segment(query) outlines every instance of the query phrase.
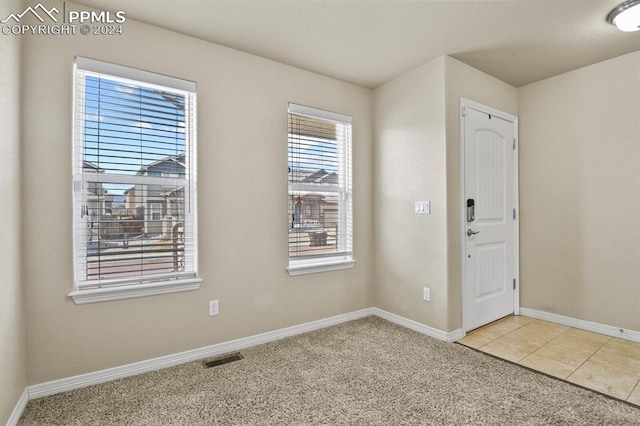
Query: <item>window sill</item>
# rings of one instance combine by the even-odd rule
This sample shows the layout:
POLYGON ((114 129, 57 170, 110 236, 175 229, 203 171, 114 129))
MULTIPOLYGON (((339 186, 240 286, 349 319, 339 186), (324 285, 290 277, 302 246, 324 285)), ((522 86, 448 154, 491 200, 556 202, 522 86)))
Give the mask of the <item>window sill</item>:
POLYGON ((170 280, 150 283, 130 285, 113 286, 93 289, 75 290, 67 295, 73 298, 75 304, 81 304, 94 303, 125 299, 180 292, 196 290, 200 288, 202 281, 200 278, 186 278, 188 279, 170 280))
POLYGON ((338 260, 327 260, 320 262, 310 262, 295 264, 294 265, 290 264, 287 270, 290 276, 295 276, 332 271, 348 269, 351 269, 355 266, 356 260, 352 259, 342 259, 338 260))

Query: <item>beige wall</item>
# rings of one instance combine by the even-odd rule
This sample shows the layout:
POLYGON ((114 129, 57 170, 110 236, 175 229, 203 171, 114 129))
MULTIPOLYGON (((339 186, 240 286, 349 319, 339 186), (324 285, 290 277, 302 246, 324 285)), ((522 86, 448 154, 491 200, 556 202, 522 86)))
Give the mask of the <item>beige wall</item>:
POLYGON ((461 197, 460 168, 460 98, 462 97, 513 115, 517 116, 517 92, 516 88, 469 66, 451 57, 446 57, 445 61, 446 71, 446 130, 447 134, 446 151, 447 221, 448 261, 447 268, 449 281, 447 330, 455 330, 462 327, 462 293, 461 233, 461 221, 460 201, 461 197))
POLYGON ((375 277, 374 302, 376 307, 441 330, 447 330, 448 303, 447 288, 446 191, 445 168, 445 76, 444 57, 440 57, 377 88, 374 92, 375 153, 374 166, 375 174, 374 217, 376 237, 375 254, 375 277), (431 215, 414 215, 414 201, 427 200, 431 202, 431 215), (422 301, 422 287, 431 287, 431 302, 422 301))
POLYGON ((0 247, 1 291, 0 353, 4 375, 0 383, 0 419, 9 414, 25 384, 25 325, 20 282, 26 290, 26 367, 30 385, 156 357, 374 306, 441 330, 452 331, 462 327, 460 235, 459 101, 461 96, 520 117, 521 275, 521 306, 639 330, 637 311, 640 295, 637 284, 640 225, 625 222, 640 206, 637 138, 640 112, 639 52, 517 89, 449 57, 440 57, 371 91, 237 51, 129 20, 123 36, 24 37, 22 174, 19 170, 19 47, 16 40, 3 36, 0 47, 9 53, 1 64, 2 158, 8 158, 0 172, 1 196, 19 206, 18 182, 22 184, 22 209, 0 209, 1 220, 12 224, 0 247), (197 81, 199 106, 199 251, 202 288, 198 291, 78 306, 67 295, 73 285, 73 259, 71 233, 71 145, 72 63, 76 54, 197 81), (286 110, 288 101, 354 116, 355 269, 296 277, 286 274, 286 110), (414 215, 415 200, 431 200, 432 215, 414 215), (207 316, 207 300, 220 299, 220 316, 207 316), (432 302, 421 300, 424 286, 432 289, 432 302), (25 261, 21 278, 18 254, 21 247, 25 261))
POLYGON ((640 330, 640 287, 637 282, 640 274, 640 223, 637 219, 640 206, 640 51, 522 87, 518 90, 520 122, 521 268, 521 305, 525 307, 634 330, 640 330))
MULTIPOLYGON (((1 235, 0 242, 0 424, 5 424, 26 386, 25 324, 23 293, 20 272, 20 109, 20 38, 11 36, 1 36, 0 41, 0 50, 2 57, 0 61, 0 196, 0 216, 1 235)), ((10 13, 20 11, 21 2, 16 0, 1 3, 0 8, 0 16, 6 16, 10 13)))
POLYGON ((376 138, 374 168, 375 172, 374 219, 376 231, 375 271, 376 277, 374 300, 376 306, 396 314, 444 331, 453 331, 462 327, 460 232, 459 104, 461 96, 515 115, 517 110, 517 93, 515 88, 449 57, 440 57, 377 88, 374 93, 375 110, 374 125, 376 138), (430 200, 432 215, 422 216, 413 214, 413 203, 417 200, 430 200), (425 286, 431 288, 432 302, 422 301, 422 290, 425 286))
POLYGON ((25 39, 24 62, 24 110, 29 122, 24 129, 24 253, 25 257, 24 282, 27 290, 28 382, 34 384, 187 350, 370 307, 372 303, 372 167, 372 91, 165 30, 127 20, 124 36, 29 37, 25 39), (76 55, 112 62, 195 81, 198 85, 198 130, 199 262, 203 286, 199 291, 77 306, 66 295, 73 287, 73 271, 71 203, 71 147, 72 63, 76 55), (347 114, 353 116, 355 269, 295 277, 287 275, 287 172, 286 145, 288 101, 347 114), (208 317, 207 300, 220 299, 220 316, 208 317))

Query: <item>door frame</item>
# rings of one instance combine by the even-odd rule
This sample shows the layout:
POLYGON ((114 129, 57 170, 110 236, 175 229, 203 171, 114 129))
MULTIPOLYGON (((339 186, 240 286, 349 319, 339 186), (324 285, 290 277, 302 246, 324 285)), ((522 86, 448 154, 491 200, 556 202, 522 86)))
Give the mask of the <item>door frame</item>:
POLYGON ((491 115, 513 123, 513 136, 515 140, 514 159, 514 206, 516 213, 513 223, 514 229, 514 273, 516 281, 513 304, 515 316, 520 314, 520 305, 519 301, 520 287, 519 262, 519 223, 520 219, 519 200, 519 181, 518 160, 519 156, 518 117, 484 105, 461 96, 460 100, 459 119, 460 143, 460 222, 461 254, 461 274, 462 320, 462 329, 465 335, 467 331, 467 320, 470 307, 467 299, 466 264, 465 260, 467 239, 465 235, 466 227, 465 172, 465 127, 464 112, 468 108, 491 115))

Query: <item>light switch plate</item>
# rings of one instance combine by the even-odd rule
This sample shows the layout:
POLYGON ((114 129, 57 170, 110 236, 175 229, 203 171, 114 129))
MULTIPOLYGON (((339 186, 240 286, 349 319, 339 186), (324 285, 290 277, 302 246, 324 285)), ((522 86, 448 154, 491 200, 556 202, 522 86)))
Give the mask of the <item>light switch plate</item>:
POLYGON ((415 214, 430 214, 430 201, 415 201, 414 210, 415 214))

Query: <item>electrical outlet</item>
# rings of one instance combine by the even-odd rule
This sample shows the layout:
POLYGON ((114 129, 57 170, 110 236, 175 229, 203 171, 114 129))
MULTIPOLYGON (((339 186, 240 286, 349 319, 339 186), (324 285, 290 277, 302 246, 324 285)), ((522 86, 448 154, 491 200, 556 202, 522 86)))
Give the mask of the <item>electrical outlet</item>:
POLYGON ((423 290, 423 300, 426 301, 430 301, 431 299, 431 297, 430 288, 424 287, 423 290))
POLYGON ((209 316, 214 316, 219 314, 219 304, 218 300, 210 300, 209 303, 209 316))

